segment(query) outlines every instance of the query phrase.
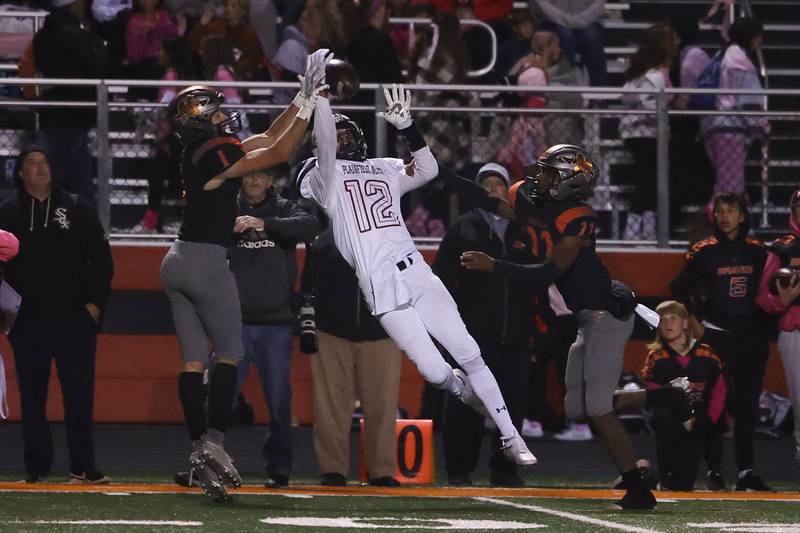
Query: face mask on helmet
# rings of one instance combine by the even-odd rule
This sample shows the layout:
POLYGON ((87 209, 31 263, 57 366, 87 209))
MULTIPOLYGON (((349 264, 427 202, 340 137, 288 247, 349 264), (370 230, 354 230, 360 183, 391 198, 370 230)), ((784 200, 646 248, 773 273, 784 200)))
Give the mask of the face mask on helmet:
POLYGON ((367 159, 366 153, 367 147, 362 129, 352 120, 344 115, 335 115, 337 139, 337 146, 336 155, 338 159, 358 161, 363 161, 367 159))

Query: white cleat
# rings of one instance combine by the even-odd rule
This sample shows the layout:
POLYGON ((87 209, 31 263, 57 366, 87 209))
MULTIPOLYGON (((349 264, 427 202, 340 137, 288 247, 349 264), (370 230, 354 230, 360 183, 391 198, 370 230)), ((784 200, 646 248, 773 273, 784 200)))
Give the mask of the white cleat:
POLYGON ((485 406, 480 398, 475 394, 468 377, 466 373, 459 369, 453 369, 453 373, 456 379, 460 381, 463 385, 463 390, 461 394, 458 398, 463 403, 481 415, 485 418, 490 417, 489 411, 485 406))
POLYGON ((509 438, 501 438, 501 448, 506 458, 521 466, 537 464, 537 458, 531 453, 522 437, 517 433, 515 431, 515 435, 509 438))

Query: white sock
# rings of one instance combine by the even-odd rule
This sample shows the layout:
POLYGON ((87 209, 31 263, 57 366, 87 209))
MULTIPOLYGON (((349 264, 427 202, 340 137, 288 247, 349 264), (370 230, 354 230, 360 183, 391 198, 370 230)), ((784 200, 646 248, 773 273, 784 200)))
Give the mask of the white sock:
POLYGON ((516 435, 516 430, 510 418, 509 413, 501 392, 494 376, 488 367, 484 366, 482 369, 469 375, 470 382, 475 393, 481 400, 486 407, 499 430, 503 438, 509 438, 516 435))

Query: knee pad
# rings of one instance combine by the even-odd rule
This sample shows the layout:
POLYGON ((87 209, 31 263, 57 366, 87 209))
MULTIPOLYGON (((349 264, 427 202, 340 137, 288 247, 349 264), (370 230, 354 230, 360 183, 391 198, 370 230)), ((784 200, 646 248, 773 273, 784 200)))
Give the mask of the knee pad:
POLYGON ((466 375, 471 375, 484 369, 486 366, 485 362, 480 354, 478 354, 473 357, 467 360, 462 362, 460 360, 459 364, 463 370, 468 374, 466 375))

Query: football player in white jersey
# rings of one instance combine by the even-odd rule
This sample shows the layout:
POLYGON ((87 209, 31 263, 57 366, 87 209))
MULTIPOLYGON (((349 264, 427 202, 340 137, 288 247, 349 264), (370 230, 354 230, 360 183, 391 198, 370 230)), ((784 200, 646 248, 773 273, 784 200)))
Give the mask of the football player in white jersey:
POLYGON ((396 158, 367 158, 363 133, 357 124, 344 115, 333 114, 326 97, 318 97, 313 130, 316 158, 308 159, 299 175, 301 194, 322 206, 330 219, 337 247, 342 255, 355 270, 366 301, 386 331, 416 366, 422 376, 433 385, 448 391, 468 405, 493 419, 501 433, 501 446, 507 458, 520 465, 536 464, 536 460, 513 424, 494 376, 484 362, 477 344, 467 331, 452 297, 439 279, 433 273, 417 249, 401 217, 400 198, 405 192, 420 187, 436 177, 439 165, 410 117, 410 92, 393 85, 391 90, 384 89, 388 108, 383 117, 405 137, 414 158, 408 166, 396 158), (463 370, 453 368, 445 362, 431 338, 437 340, 454 358, 463 370))

